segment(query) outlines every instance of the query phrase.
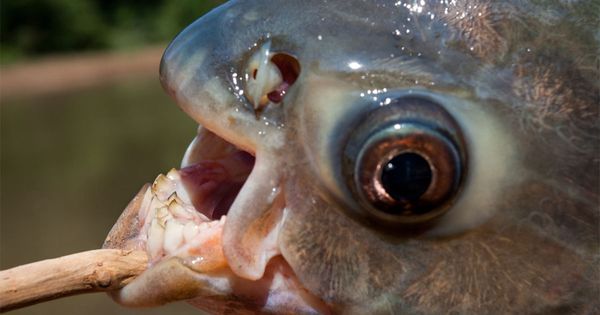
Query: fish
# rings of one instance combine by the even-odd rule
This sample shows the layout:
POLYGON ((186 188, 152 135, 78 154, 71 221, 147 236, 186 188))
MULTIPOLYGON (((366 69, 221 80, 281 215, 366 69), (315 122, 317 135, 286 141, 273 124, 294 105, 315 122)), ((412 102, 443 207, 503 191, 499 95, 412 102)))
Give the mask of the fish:
POLYGON ((183 300, 211 314, 600 314, 600 134, 598 1, 519 1, 455 0, 448 1, 322 0, 291 1, 233 0, 220 6, 185 28, 165 50, 160 67, 160 82, 181 110, 199 124, 198 132, 185 153, 181 167, 158 176, 153 184, 145 186, 127 207, 107 237, 104 247, 148 251, 149 269, 111 297, 120 304, 133 307, 150 307, 183 300))

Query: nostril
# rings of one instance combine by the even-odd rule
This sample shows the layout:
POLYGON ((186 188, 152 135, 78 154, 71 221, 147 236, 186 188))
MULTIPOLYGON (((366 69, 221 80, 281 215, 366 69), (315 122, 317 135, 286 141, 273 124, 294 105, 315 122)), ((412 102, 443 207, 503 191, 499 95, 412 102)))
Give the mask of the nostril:
POLYGON ((278 68, 280 72, 282 77, 282 81, 280 85, 275 89, 267 94, 268 98, 271 102, 278 103, 282 101, 289 87, 292 86, 297 79, 300 73, 300 65, 297 59, 289 54, 283 53, 275 53, 271 58, 271 62, 278 68))
POLYGON ((295 57, 285 53, 276 53, 271 57, 271 61, 275 64, 280 71, 283 77, 283 81, 291 85, 296 81, 300 73, 300 65, 298 61, 295 57))
POLYGON ((278 103, 282 102, 289 88, 295 83, 299 76, 301 69, 300 64, 297 58, 289 54, 281 52, 270 52, 270 42, 264 45, 259 51, 255 52, 249 60, 245 71, 247 80, 245 89, 248 93, 244 93, 249 102, 253 105, 255 110, 259 110, 270 103, 278 103))

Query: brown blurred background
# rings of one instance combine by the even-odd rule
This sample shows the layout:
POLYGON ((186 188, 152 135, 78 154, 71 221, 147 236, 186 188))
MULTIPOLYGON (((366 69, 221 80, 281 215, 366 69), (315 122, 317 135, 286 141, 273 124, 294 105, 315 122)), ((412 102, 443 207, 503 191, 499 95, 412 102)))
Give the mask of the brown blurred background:
MULTIPOLYGON (((0 3, 0 269, 100 247, 110 228, 127 203, 144 183, 152 181, 156 175, 178 165, 188 143, 193 138, 196 126, 164 93, 158 81, 158 65, 162 51, 178 31, 222 1, 194 0, 148 0, 144 1, 106 0, 7 0, 0 3)), ((122 308, 103 294, 90 294, 53 301, 11 312, 15 314, 189 314, 198 312, 183 302, 155 309, 135 310, 122 308)))

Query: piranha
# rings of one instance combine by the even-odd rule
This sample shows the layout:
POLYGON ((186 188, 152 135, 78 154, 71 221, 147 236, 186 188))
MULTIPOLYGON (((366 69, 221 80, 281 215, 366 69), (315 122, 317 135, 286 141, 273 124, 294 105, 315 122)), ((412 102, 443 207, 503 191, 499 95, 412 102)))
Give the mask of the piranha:
POLYGON ((464 0, 441 1, 327 0, 283 1, 247 0, 227 2, 184 29, 165 51, 159 71, 163 87, 185 113, 201 125, 180 165, 141 190, 118 220, 105 242, 105 247, 146 250, 150 258, 149 269, 111 297, 125 306, 146 307, 184 300, 212 314, 600 314, 600 134, 598 1, 494 1, 464 0))

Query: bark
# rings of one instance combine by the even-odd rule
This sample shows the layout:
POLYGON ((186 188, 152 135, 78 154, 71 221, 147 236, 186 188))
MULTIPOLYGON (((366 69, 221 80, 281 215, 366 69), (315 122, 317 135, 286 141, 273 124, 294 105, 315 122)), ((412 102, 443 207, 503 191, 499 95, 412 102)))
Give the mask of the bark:
POLYGON ((147 268, 147 254, 142 251, 127 251, 115 249, 101 249, 82 252, 53 259, 45 260, 0 271, 0 312, 4 312, 33 304, 66 296, 85 293, 118 290, 130 282, 147 268))

